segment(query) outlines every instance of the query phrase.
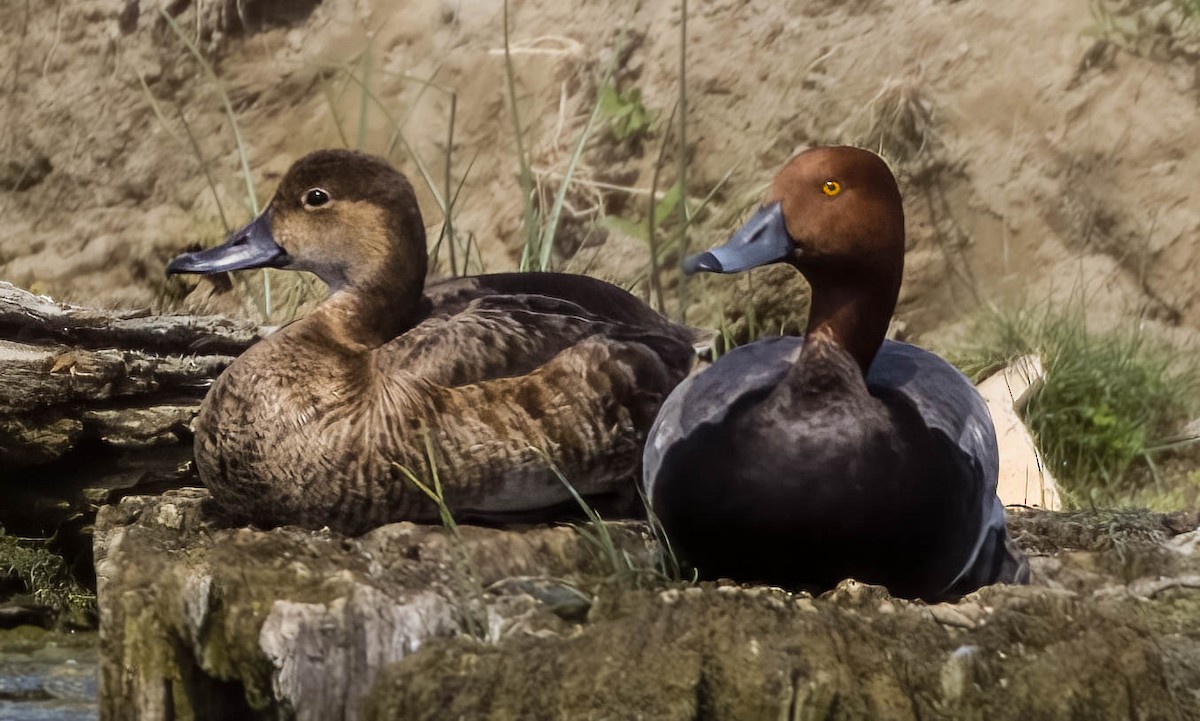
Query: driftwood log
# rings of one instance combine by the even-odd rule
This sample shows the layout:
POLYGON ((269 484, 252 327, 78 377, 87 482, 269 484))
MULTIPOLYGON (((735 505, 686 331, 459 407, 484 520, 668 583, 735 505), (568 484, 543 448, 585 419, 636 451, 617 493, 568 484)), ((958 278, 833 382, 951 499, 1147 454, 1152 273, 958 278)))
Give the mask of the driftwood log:
POLYGON ((187 428, 208 386, 233 358, 260 337, 260 330, 251 323, 214 317, 152 315, 149 311, 112 311, 66 305, 0 282, 0 467, 8 469, 52 462, 88 440, 118 448, 145 447, 173 443, 188 436, 187 428))

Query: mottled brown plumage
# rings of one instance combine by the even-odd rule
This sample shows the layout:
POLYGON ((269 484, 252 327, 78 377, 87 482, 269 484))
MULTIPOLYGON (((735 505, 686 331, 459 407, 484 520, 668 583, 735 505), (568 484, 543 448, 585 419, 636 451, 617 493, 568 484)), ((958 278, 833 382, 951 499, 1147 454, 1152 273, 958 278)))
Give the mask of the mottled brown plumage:
POLYGON ((168 272, 208 272, 263 266, 310 270, 330 284, 330 296, 308 316, 281 329, 240 356, 216 382, 204 402, 196 426, 195 453, 201 477, 221 506, 260 525, 295 524, 359 532, 392 520, 434 520, 438 509, 404 472, 431 486, 435 467, 449 508, 461 517, 527 516, 570 499, 551 463, 585 496, 631 485, 645 435, 664 397, 686 374, 692 362, 691 332, 667 321, 621 289, 585 276, 544 273, 511 273, 456 279, 424 286, 426 263, 424 229, 409 182, 383 160, 352 151, 326 150, 302 158, 285 175, 267 211, 222 246, 172 260, 168 272))

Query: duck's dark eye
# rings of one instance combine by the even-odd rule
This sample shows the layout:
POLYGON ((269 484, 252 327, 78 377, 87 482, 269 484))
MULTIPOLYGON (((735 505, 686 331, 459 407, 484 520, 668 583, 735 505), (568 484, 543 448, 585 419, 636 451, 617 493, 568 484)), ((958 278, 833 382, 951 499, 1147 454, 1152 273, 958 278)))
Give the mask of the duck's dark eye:
POLYGON ((823 192, 828 196, 832 197, 838 195, 841 191, 841 186, 838 181, 830 179, 830 180, 825 181, 822 187, 823 192))
POLYGON ((320 188, 314 188, 307 191, 304 195, 302 199, 303 204, 307 207, 312 208, 323 206, 332 199, 328 192, 320 188))

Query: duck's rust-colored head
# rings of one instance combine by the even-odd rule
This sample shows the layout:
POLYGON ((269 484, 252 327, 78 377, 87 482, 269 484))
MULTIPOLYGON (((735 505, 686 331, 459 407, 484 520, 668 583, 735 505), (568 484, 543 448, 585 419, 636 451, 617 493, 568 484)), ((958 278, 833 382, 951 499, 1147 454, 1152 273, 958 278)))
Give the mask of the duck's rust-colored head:
POLYGON ((167 273, 210 273, 263 267, 311 271, 329 285, 331 293, 344 289, 361 292, 414 285, 419 296, 426 270, 425 232, 413 190, 407 179, 385 160, 356 151, 335 149, 313 152, 294 163, 280 183, 268 207, 253 221, 231 234, 225 243, 210 249, 178 256, 167 267, 167 273))
POLYGON ((882 341, 898 295, 903 271, 904 245, 904 222, 902 200, 894 177, 884 161, 871 152, 851 147, 818 147, 795 156, 775 177, 763 207, 723 245, 685 259, 684 272, 733 273, 776 262, 787 262, 802 272, 813 288, 808 333, 829 334, 866 369, 882 341))

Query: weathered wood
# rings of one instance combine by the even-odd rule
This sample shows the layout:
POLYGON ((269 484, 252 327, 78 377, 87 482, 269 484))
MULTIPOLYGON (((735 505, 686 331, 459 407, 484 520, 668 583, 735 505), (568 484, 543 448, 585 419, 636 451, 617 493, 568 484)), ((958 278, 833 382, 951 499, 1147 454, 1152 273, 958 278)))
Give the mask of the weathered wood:
MULTIPOLYGON (((637 573, 615 574, 598 543, 570 527, 515 531, 462 527, 462 542, 445 529, 401 522, 357 538, 287 527, 268 531, 227 527, 209 508, 204 491, 183 490, 156 497, 130 497, 100 512, 96 548, 102 655, 102 719, 512 719, 809 719, 1059 719, 1196 718, 1200 711, 1200 617, 1195 613, 1200 565, 1195 515, 1143 512, 1017 512, 1008 519, 1012 535, 1031 552, 1034 585, 988 587, 954 604, 925 605, 892 598, 884 589, 848 581, 819 598, 767 588, 665 583, 637 573)), ((639 524, 623 524, 612 530, 619 555, 636 567, 650 567, 654 546, 639 524)))
POLYGON ((147 309, 109 310, 69 305, 24 290, 0 281, 0 337, 26 342, 36 339, 52 338, 64 345, 91 348, 123 348, 165 353, 201 352, 207 354, 236 355, 261 337, 258 327, 252 323, 215 316, 154 315, 147 309))
POLYGON ((85 440, 93 439, 118 448, 140 447, 174 442, 187 435, 187 427, 209 385, 234 357, 260 337, 260 330, 251 323, 216 317, 152 315, 147 311, 113 311, 65 305, 0 282, 0 465, 6 468, 43 463, 57 459, 85 440))

